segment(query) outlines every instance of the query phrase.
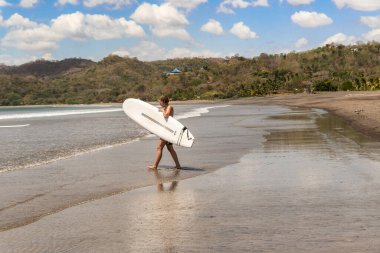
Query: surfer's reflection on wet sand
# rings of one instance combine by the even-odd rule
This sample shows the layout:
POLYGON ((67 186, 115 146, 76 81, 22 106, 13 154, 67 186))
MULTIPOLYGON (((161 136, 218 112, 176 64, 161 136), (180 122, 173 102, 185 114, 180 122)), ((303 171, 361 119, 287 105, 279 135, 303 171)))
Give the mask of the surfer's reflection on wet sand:
POLYGON ((179 178, 180 170, 176 169, 169 174, 169 176, 166 172, 165 174, 160 172, 159 170, 151 170, 154 174, 156 179, 157 189, 159 192, 170 191, 174 191, 178 185, 178 181, 177 180, 175 180, 179 178), (170 183, 168 187, 165 187, 165 183, 170 183))

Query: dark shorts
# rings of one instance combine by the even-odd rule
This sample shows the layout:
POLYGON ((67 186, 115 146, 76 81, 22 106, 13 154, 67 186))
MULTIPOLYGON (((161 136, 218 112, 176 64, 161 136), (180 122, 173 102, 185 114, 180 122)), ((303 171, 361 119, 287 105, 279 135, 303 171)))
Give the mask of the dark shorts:
POLYGON ((161 141, 165 141, 166 142, 165 145, 173 145, 173 144, 169 142, 164 140, 161 138, 160 139, 161 141))

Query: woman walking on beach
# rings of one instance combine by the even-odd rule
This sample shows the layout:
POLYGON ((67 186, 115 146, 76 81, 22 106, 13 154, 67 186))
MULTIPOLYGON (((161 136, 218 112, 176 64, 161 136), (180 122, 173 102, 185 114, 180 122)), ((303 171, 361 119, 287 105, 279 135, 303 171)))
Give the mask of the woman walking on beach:
MULTIPOLYGON (((160 139, 159 143, 157 147, 155 161, 153 165, 148 166, 149 170, 150 169, 156 170, 159 164, 162 157, 162 152, 164 147, 166 146, 170 153, 175 163, 176 167, 174 168, 179 169, 181 168, 177 155, 177 154, 173 147, 173 144, 164 140, 160 138, 160 139)), ((161 96, 159 100, 159 102, 162 107, 160 110, 163 114, 164 119, 174 115, 174 108, 170 105, 169 104, 169 98, 166 96, 161 96)))

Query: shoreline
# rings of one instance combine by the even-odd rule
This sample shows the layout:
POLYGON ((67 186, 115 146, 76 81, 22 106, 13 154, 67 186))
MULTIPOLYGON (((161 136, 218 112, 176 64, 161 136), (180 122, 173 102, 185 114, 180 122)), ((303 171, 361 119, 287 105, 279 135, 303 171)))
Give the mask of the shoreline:
POLYGON ((334 92, 311 94, 285 94, 263 97, 252 97, 228 101, 232 104, 243 105, 249 104, 262 105, 280 105, 292 107, 309 108, 316 108, 325 110, 345 120, 357 131, 373 139, 380 140, 380 91, 356 91, 354 92, 349 91, 345 92, 334 92))
MULTIPOLYGON (((245 105, 249 104, 262 105, 280 105, 293 107, 310 108, 316 108, 323 109, 347 121, 354 129, 367 136, 380 141, 380 91, 338 91, 336 92, 322 92, 314 94, 281 94, 262 97, 254 97, 230 99, 202 100, 172 101, 170 102, 175 105, 214 104, 226 103, 234 105, 245 105)), ((40 105, 3 106, 0 108, 28 108, 51 107, 66 107, 97 106, 107 107, 110 106, 121 106, 121 103, 98 103, 96 104, 68 104, 40 105)), ((149 103, 155 103, 153 100, 149 103)))

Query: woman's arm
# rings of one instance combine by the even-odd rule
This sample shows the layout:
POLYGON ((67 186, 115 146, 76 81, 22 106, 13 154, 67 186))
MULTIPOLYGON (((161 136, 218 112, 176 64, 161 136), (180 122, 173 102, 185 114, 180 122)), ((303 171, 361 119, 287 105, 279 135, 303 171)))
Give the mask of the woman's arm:
POLYGON ((164 118, 167 118, 172 115, 173 108, 172 107, 172 106, 168 105, 165 109, 161 109, 161 110, 163 114, 164 118))

